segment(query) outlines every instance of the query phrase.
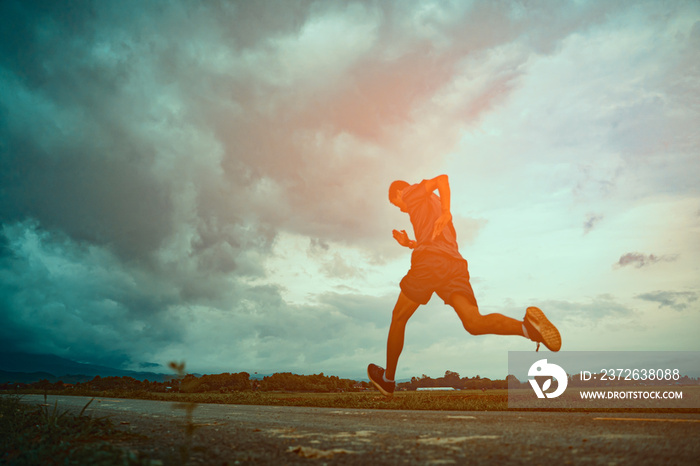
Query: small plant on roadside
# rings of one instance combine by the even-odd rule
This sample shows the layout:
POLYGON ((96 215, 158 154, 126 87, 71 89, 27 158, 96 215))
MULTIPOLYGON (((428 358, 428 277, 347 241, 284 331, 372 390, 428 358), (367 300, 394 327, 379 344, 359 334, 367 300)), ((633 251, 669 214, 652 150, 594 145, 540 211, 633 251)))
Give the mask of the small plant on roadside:
POLYGON ((54 433, 60 426, 61 420, 65 418, 68 414, 67 410, 60 412, 58 410, 58 400, 54 404, 53 409, 50 410, 46 394, 44 394, 44 404, 40 405, 39 410, 42 422, 41 425, 48 433, 54 433))
POLYGON ((86 404, 79 416, 73 416, 67 411, 60 410, 56 402, 52 407, 46 401, 37 407, 21 402, 21 398, 16 396, 0 396, 0 464, 23 465, 50 464, 99 464, 104 466, 121 465, 158 465, 142 454, 117 448, 104 438, 122 435, 107 419, 84 416, 85 410, 92 400, 86 404))
MULTIPOLYGON (((183 429, 185 434, 185 440, 180 446, 180 450, 181 464, 186 464, 190 456, 190 451, 192 446, 194 433, 197 427, 193 420, 193 413, 197 406, 197 402, 187 401, 173 405, 175 409, 183 409, 185 412, 185 421, 183 425, 183 429)), ((177 363, 173 361, 169 363, 169 367, 175 371, 180 381, 180 390, 186 393, 190 391, 192 382, 187 380, 185 369, 185 362, 177 363)))

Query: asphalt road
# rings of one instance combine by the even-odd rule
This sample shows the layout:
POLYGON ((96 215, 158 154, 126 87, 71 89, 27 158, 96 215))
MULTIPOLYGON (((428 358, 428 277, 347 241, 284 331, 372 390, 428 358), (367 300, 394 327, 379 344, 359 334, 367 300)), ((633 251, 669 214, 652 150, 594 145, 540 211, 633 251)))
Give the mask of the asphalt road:
MULTIPOLYGON (((621 465, 700 464, 700 414, 497 412, 402 411, 199 404, 193 411, 193 421, 197 426, 188 451, 190 464, 382 464, 390 465, 471 464, 584 464, 621 465)), ((142 435, 141 440, 128 446, 148 453, 166 464, 179 464, 179 446, 188 444, 184 428, 185 412, 174 403, 143 400, 96 398, 85 413, 94 416, 110 416, 120 428, 142 435)), ((49 396, 48 401, 51 407, 57 399, 59 409, 67 409, 77 414, 90 399, 85 397, 49 396)), ((23 398, 28 403, 43 403, 43 395, 28 395, 23 398)))

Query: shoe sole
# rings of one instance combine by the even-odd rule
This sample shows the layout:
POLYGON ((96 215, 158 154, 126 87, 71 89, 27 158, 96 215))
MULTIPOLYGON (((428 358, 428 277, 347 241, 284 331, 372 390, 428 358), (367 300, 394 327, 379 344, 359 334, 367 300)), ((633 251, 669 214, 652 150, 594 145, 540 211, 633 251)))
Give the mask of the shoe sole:
POLYGON ((561 346, 561 337, 557 328, 550 322, 539 308, 535 307, 529 307, 526 311, 526 317, 531 325, 539 332, 542 339, 542 343, 551 351, 556 352, 560 350, 561 346))
POLYGON ((370 382, 385 396, 389 397, 393 396, 393 392, 388 392, 380 385, 373 380, 368 368, 367 372, 370 382))

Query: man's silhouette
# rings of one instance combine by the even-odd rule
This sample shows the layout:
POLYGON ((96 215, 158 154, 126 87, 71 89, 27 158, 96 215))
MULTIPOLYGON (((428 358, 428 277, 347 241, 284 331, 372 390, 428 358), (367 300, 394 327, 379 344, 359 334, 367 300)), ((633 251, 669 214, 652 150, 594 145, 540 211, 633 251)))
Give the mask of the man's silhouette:
POLYGON ((447 175, 441 175, 435 178, 411 185, 404 181, 394 181, 389 187, 389 200, 403 212, 408 213, 414 230, 415 240, 410 239, 405 231, 393 230, 393 236, 399 244, 413 250, 410 269, 400 284, 401 291, 393 311, 387 344, 387 363, 386 370, 374 364, 368 365, 368 375, 373 384, 385 395, 389 396, 393 394, 395 386, 394 378, 399 357, 403 348, 406 323, 420 305, 427 304, 434 292, 456 311, 466 330, 473 335, 490 334, 523 336, 538 343, 542 343, 553 352, 561 348, 561 338, 557 329, 538 307, 527 307, 523 322, 497 313, 481 315, 469 279, 468 264, 459 252, 450 209, 450 189, 447 175), (439 197, 433 193, 437 189, 439 197))

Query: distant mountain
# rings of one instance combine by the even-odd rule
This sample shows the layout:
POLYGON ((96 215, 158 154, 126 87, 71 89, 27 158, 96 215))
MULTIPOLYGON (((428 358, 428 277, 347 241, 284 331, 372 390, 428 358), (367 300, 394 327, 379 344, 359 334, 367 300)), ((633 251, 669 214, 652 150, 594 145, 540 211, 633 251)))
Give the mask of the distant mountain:
POLYGON ((79 375, 65 375, 58 377, 46 372, 33 372, 29 373, 25 372, 11 372, 0 370, 0 385, 8 383, 26 383, 28 384, 44 380, 54 383, 59 381, 72 384, 87 382, 93 379, 95 376, 79 375))
POLYGON ((138 380, 145 380, 161 382, 172 378, 173 374, 166 374, 150 372, 142 372, 117 369, 105 366, 81 363, 54 355, 21 353, 13 352, 1 352, 0 357, 0 383, 15 382, 30 383, 45 379, 53 382, 61 380, 67 383, 72 383, 76 381, 90 380, 98 375, 102 377, 115 376, 119 377, 124 376, 132 377, 138 380))

